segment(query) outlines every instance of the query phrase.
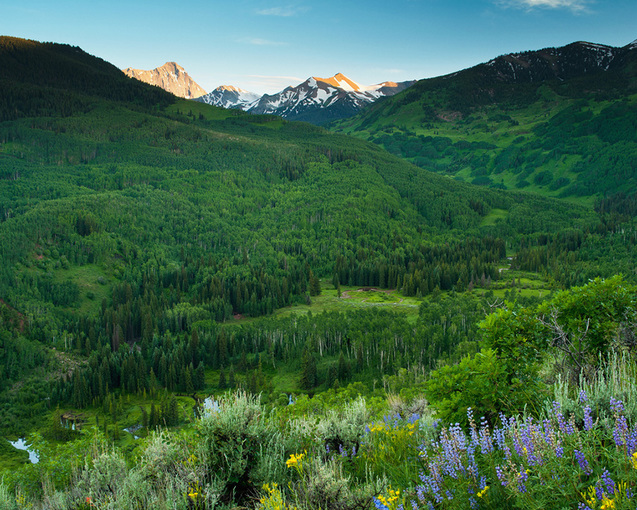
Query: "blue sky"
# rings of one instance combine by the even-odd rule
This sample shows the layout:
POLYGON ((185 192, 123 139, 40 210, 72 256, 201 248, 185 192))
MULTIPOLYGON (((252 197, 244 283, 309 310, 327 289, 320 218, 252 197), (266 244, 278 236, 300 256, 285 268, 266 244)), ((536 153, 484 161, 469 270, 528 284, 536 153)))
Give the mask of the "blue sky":
POLYGON ((0 0, 0 34, 75 45, 122 68, 152 69, 170 61, 177 61, 207 92, 220 85, 234 85, 257 93, 273 93, 300 82, 311 76, 328 77, 340 72, 363 85, 438 76, 469 67, 502 54, 562 45, 581 40, 621 47, 637 39, 637 0, 420 0, 366 1, 328 0, 318 1, 239 0, 129 1, 117 0, 0 0))

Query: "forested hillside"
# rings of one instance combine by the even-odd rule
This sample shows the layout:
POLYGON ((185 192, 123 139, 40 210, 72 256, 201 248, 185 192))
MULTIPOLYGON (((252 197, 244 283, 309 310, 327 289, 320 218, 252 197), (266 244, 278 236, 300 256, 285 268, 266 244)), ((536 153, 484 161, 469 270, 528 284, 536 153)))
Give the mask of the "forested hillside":
MULTIPOLYGON (((366 394, 380 414, 388 391, 401 394, 403 414, 420 400, 433 369, 465 359, 477 369, 513 380, 520 361, 496 360, 482 348, 501 349, 496 341, 480 335, 478 325, 492 312, 514 305, 530 317, 555 291, 624 272, 608 284, 632 296, 637 235, 630 210, 611 200, 598 210, 528 193, 480 187, 438 175, 388 153, 377 144, 271 116, 255 116, 176 98, 125 76, 113 66, 70 46, 0 38, 0 383, 0 432, 17 437, 32 431, 54 491, 68 485, 79 463, 55 470, 52 463, 89 436, 62 425, 72 422, 87 430, 95 426, 97 444, 116 443, 130 460, 141 451, 135 435, 147 436, 160 427, 183 427, 185 438, 200 426, 192 422, 205 411, 204 398, 238 390, 261 396, 261 403, 282 412, 295 398, 315 413, 366 394)), ((217 492, 220 502, 255 505, 258 476, 244 471, 217 492)), ((604 323, 620 338, 629 337, 634 302, 618 301, 604 323)), ((41 496, 46 492, 39 474, 26 468, 11 479, 11 485, 41 496)), ((520 381, 541 376, 535 363, 545 354, 538 342, 520 381)), ((518 411, 530 401, 502 395, 497 410, 518 411)), ((431 383, 427 392, 443 414, 450 406, 431 383)), ((536 329, 512 322, 505 327, 530 340, 536 329)), ((255 399, 238 394, 248 415, 261 416, 255 399)), ((208 508, 188 495, 180 495, 184 508, 208 508)), ((329 448, 361 446, 334 436, 329 448)), ((22 462, 4 451, 3 465, 14 467, 22 462)), ((302 405, 288 412, 301 417, 302 405)), ((296 445, 283 448, 286 455, 296 451, 296 445)), ((580 321, 564 326, 575 332, 580 321)))
POLYGON ((524 189, 550 196, 587 198, 589 203, 605 198, 626 210, 626 196, 633 197, 637 188, 635 163, 637 151, 637 50, 635 45, 617 48, 587 43, 574 43, 564 47, 501 56, 487 63, 443 77, 422 80, 403 93, 371 106, 356 117, 335 124, 333 129, 372 141, 425 169, 479 185, 505 189, 524 189))

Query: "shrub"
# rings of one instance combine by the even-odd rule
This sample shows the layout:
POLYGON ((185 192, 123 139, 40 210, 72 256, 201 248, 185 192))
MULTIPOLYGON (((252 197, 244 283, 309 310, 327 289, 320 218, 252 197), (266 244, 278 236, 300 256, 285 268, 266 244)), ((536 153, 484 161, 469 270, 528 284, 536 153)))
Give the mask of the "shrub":
POLYGON ((197 424, 197 440, 200 444, 208 472, 208 481, 216 478, 221 489, 221 499, 226 502, 234 501, 241 503, 257 496, 259 490, 265 482, 280 481, 285 477, 282 461, 285 457, 282 436, 268 418, 259 402, 258 397, 248 396, 244 392, 224 396, 218 403, 218 407, 203 417, 197 424))

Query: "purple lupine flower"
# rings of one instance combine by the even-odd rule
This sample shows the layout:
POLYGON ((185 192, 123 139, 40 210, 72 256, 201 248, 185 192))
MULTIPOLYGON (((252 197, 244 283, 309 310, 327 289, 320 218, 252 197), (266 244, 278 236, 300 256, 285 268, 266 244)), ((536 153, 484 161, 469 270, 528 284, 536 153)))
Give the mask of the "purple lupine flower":
POLYGON ((357 451, 356 446, 355 444, 352 448, 351 456, 354 457, 357 455, 357 451))
MULTIPOLYGON (((440 492, 440 487, 438 481, 432 476, 425 476, 424 479, 421 477, 424 483, 424 489, 428 492, 430 492, 437 503, 443 502, 443 498, 440 492)), ((423 493, 423 498, 419 498, 422 500, 425 498, 423 493)))
POLYGON ((588 505, 582 502, 578 503, 578 510, 593 510, 588 505))
POLYGON ((508 482, 507 481, 502 466, 496 466, 496 474, 502 486, 506 487, 508 482))
POLYGON ((627 421, 625 416, 623 415, 616 414, 616 421, 615 426, 613 430, 613 437, 616 445, 621 446, 625 445, 627 441, 628 431, 629 430, 627 421))
POLYGON ((567 423, 564 419, 564 417, 560 409, 560 405, 558 402, 554 402, 553 407, 558 424, 560 431, 565 434, 570 435, 567 423))
POLYGON ((494 449, 491 437, 489 431, 489 426, 487 421, 484 415, 481 419, 481 423, 480 427, 479 436, 481 451, 484 454, 493 452, 494 449))
POLYGON ((347 449, 344 448, 343 445, 339 444, 339 452, 342 458, 343 457, 347 457, 348 455, 347 449))
POLYGON ((607 469, 605 469, 601 476, 601 479, 606 489, 606 493, 611 496, 615 494, 616 486, 615 482, 612 479, 610 473, 607 469))
POLYGON ((528 479, 528 474, 527 470, 525 470, 523 466, 521 466, 521 470, 519 474, 518 483, 518 488, 519 492, 524 493, 528 492, 527 491, 525 484, 525 483, 528 479))
POLYGON ((543 435, 544 439, 547 444, 552 445, 554 441, 555 437, 555 434, 552 425, 551 421, 549 419, 545 419, 543 422, 543 435))
POLYGON ((580 390, 579 395, 579 399, 580 403, 584 403, 587 402, 588 398, 586 393, 584 390, 580 390))
POLYGON ((513 445, 516 452, 518 456, 523 457, 524 452, 524 448, 522 444, 518 435, 519 434, 514 434, 512 438, 513 440, 513 445))
POLYGON ((624 411, 624 406, 622 401, 621 400, 617 400, 612 397, 610 399, 610 403, 611 411, 615 414, 622 414, 624 411))
POLYGON ((637 450, 637 429, 633 428, 628 437, 626 442, 627 452, 628 456, 631 457, 637 450))
POLYGON ((604 497, 604 492, 601 486, 599 483, 595 485, 595 489, 596 497, 599 501, 602 501, 604 497))
POLYGON ((591 430, 593 427, 592 411, 590 406, 586 405, 584 409, 584 429, 587 431, 591 430))
POLYGON ((500 450, 504 450, 504 448, 506 445, 506 441, 505 430, 502 428, 496 427, 493 432, 493 435, 497 445, 500 450))
POLYGON ((584 473, 588 475, 592 474, 592 471, 587 460, 584 455, 580 450, 576 449, 574 449, 574 454, 578 462, 580 468, 584 473))
POLYGON ((389 510, 389 507, 388 507, 381 502, 378 498, 375 497, 373 498, 375 506, 378 510, 389 510))
POLYGON ((561 446, 561 442, 560 444, 559 442, 555 448, 555 454, 557 458, 563 458, 564 450, 563 446, 561 446))
POLYGON ((530 420, 521 430, 521 437, 526 456, 531 466, 538 465, 542 463, 541 457, 537 455, 535 444, 532 438, 540 432, 539 427, 533 424, 530 420))

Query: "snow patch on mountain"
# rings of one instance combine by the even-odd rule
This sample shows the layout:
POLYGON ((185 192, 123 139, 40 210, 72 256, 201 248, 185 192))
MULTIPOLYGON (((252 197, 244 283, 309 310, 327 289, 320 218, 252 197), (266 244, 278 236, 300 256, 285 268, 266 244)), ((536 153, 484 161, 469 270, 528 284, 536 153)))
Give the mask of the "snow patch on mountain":
POLYGON ((232 86, 222 86, 195 100, 221 107, 239 109, 255 114, 272 114, 291 119, 301 119, 316 123, 320 123, 353 115, 365 106, 385 96, 395 95, 416 81, 398 83, 388 82, 366 86, 362 86, 340 73, 329 78, 311 77, 299 85, 288 87, 276 94, 260 96, 232 86))
POLYGON ((261 96, 255 93, 247 91, 237 87, 224 85, 218 87, 209 93, 195 100, 215 106, 245 110, 249 109, 254 102, 258 101, 261 96))

